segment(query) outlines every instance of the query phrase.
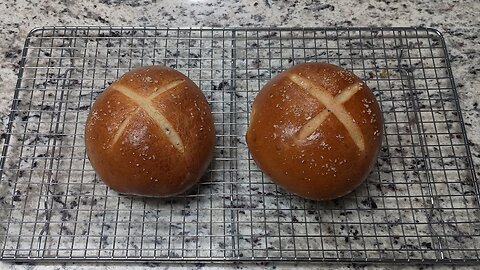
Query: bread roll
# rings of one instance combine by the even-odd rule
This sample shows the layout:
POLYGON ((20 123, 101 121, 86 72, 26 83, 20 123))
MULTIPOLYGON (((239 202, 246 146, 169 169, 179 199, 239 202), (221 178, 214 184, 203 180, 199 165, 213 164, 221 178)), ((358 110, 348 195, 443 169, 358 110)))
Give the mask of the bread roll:
POLYGON ((374 166, 381 145, 383 120, 379 106, 371 90, 357 77, 352 73, 334 65, 322 63, 307 63, 297 65, 276 76, 261 89, 254 101, 246 138, 248 146, 257 165, 279 185, 291 192, 303 197, 316 200, 325 200, 337 198, 350 192, 364 181, 374 166))
POLYGON ((93 167, 101 179, 111 188, 119 193, 159 197, 168 197, 184 192, 195 184, 206 170, 212 158, 215 141, 215 134, 211 111, 205 97, 199 88, 188 78, 174 69, 156 66, 138 68, 127 73, 107 88, 96 100, 87 119, 85 134, 86 151, 93 167))

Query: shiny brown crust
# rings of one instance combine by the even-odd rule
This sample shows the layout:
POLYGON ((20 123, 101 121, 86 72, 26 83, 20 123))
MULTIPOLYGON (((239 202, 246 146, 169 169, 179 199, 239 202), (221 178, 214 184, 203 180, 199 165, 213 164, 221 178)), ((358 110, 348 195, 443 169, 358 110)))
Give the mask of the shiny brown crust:
POLYGON ((257 165, 278 184, 291 192, 303 197, 316 200, 325 200, 337 198, 349 193, 364 181, 374 166, 381 144, 383 128, 383 118, 378 104, 371 90, 354 74, 334 65, 322 63, 307 63, 297 65, 280 74, 267 83, 258 94, 253 104, 249 127, 246 138, 248 146, 257 165), (313 125, 311 134, 304 126, 309 125, 318 120, 317 126, 313 125), (334 102, 324 105, 320 99, 334 102), (302 127, 305 132, 301 137, 302 127), (356 129, 360 134, 355 134, 356 129))
POLYGON ((176 195, 184 192, 195 184, 205 172, 212 158, 215 141, 215 134, 211 111, 205 97, 199 88, 186 76, 171 68, 155 66, 137 68, 125 74, 105 90, 97 99, 93 105, 87 120, 85 132, 86 151, 93 167, 102 180, 111 188, 121 193, 157 197, 167 197, 176 195), (176 145, 172 138, 176 134, 182 145, 176 145), (162 116, 167 122, 159 122, 162 116))

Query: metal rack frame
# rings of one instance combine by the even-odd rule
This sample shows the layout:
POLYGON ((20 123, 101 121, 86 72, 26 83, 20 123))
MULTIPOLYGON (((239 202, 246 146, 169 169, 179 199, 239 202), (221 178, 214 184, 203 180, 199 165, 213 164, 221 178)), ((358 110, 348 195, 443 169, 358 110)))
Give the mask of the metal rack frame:
POLYGON ((461 263, 480 261, 479 190, 444 39, 437 30, 422 28, 196 28, 119 27, 45 27, 32 30, 26 40, 0 162, 0 258, 4 260, 157 261, 295 261, 461 263), (248 123, 250 106, 260 88, 272 77, 294 64, 306 61, 323 61, 343 66, 360 76, 375 92, 385 118, 383 146, 377 165, 365 183, 346 197, 328 202, 312 202, 289 194, 272 183, 255 165, 246 146, 244 136, 248 123), (169 65, 186 74, 203 90, 212 108, 217 134, 215 158, 208 172, 193 192, 167 200, 122 196, 110 190, 97 178, 86 157, 83 141, 83 125, 90 106, 100 92, 123 73, 137 66, 152 64, 169 65))

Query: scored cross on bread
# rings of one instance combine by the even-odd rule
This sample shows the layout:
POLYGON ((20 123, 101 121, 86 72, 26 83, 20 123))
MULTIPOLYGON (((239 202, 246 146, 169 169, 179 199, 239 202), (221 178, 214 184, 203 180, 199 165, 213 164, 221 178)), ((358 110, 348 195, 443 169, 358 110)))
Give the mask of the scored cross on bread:
POLYGON ((146 97, 137 94, 128 87, 119 83, 112 84, 111 88, 121 93, 131 99, 138 106, 133 113, 128 116, 122 123, 115 135, 110 145, 114 145, 118 140, 131 120, 136 114, 142 108, 164 132, 167 137, 174 147, 180 152, 184 152, 184 146, 180 137, 171 124, 154 106, 151 101, 166 92, 173 89, 177 86, 184 82, 184 80, 176 80, 156 88, 153 93, 146 97))
POLYGON ((215 134, 212 115, 206 99, 201 90, 186 76, 171 68, 156 66, 138 68, 126 73, 99 95, 93 105, 86 123, 85 136, 86 150, 92 166, 103 181, 113 189, 121 193, 161 197, 168 197, 184 192, 199 180, 212 159, 215 141, 215 134))
POLYGON ((340 93, 335 97, 331 95, 327 89, 320 85, 316 85, 309 80, 295 74, 291 74, 289 77, 293 82, 300 86, 322 103, 326 108, 305 124, 298 133, 298 139, 305 139, 315 131, 326 119, 332 112, 345 127, 359 149, 360 151, 364 151, 365 146, 362 133, 358 125, 348 113, 342 104, 354 96, 361 88, 361 83, 355 83, 340 91, 340 93))
POLYGON ((381 145, 383 124, 379 106, 371 90, 353 73, 334 65, 322 63, 307 63, 297 65, 283 72, 268 82, 257 95, 252 107, 252 112, 246 138, 249 149, 257 165, 275 182, 289 191, 304 197, 317 200, 333 199, 347 194, 363 182, 373 167, 381 145))

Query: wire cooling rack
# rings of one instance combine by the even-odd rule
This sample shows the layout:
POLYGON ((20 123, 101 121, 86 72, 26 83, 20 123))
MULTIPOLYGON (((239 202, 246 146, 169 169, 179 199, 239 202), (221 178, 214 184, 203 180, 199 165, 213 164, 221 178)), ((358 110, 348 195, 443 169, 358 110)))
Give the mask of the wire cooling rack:
POLYGON ((432 29, 401 28, 297 29, 256 29, 244 28, 186 29, 111 27, 45 27, 31 31, 26 40, 1 158, 0 205, 0 258, 8 260, 134 260, 171 261, 286 260, 381 262, 464 262, 479 261, 480 238, 478 189, 444 40, 439 32, 432 29), (295 64, 307 61, 330 62, 350 70, 366 81, 379 100, 385 121, 383 144, 377 165, 365 183, 346 197, 329 202, 312 202, 287 193, 262 174, 251 158, 245 143, 250 107, 259 89, 273 76, 295 64), (135 67, 154 64, 171 66, 188 75, 204 91, 213 111, 217 134, 215 159, 194 192, 168 200, 122 196, 107 188, 96 176, 85 154, 84 139, 84 123, 90 107, 98 94, 121 75, 135 67))

